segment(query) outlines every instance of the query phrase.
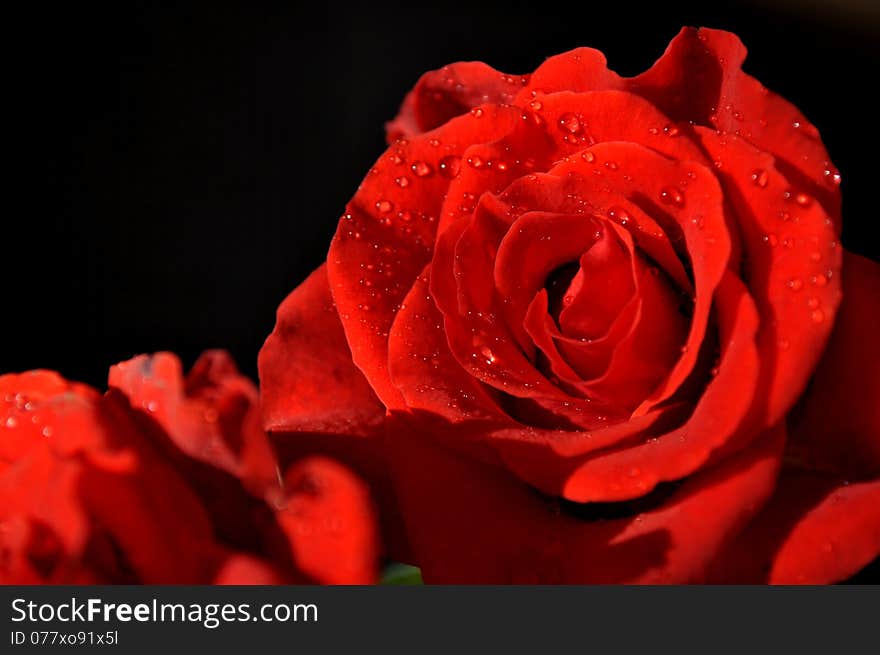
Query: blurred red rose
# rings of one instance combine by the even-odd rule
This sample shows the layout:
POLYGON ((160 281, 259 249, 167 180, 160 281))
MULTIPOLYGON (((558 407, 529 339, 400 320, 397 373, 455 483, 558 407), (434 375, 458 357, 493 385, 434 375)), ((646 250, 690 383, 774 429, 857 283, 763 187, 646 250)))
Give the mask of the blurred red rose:
POLYGON ((368 583, 376 580, 378 547, 371 502, 365 485, 339 464, 322 457, 305 458, 289 466, 283 477, 259 420, 258 393, 223 351, 206 352, 184 379, 179 359, 168 353, 137 357, 110 370, 110 390, 105 396, 87 386, 65 380, 52 371, 37 371, 0 377, 0 582, 20 584, 63 583, 368 583))
POLYGON ((457 63, 423 75, 388 128, 390 147, 370 170, 341 218, 326 263, 286 299, 259 359, 266 428, 281 448, 335 453, 360 469, 380 493, 391 550, 421 566, 427 582, 831 582, 855 573, 880 551, 880 358, 873 328, 880 318, 879 267, 840 248, 840 179, 814 127, 795 107, 740 70, 746 49, 730 32, 686 28, 649 71, 628 79, 609 71, 602 53, 584 47, 549 59, 530 75, 504 75, 481 63, 457 63), (399 515, 407 536, 393 533, 399 515))

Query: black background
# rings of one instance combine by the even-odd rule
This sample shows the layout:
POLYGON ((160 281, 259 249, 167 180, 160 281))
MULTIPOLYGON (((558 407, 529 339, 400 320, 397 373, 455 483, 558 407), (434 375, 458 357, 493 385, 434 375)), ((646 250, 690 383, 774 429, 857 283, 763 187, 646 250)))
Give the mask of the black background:
POLYGON ((549 0, 535 3, 454 2, 389 5, 365 2, 357 7, 334 3, 213 3, 201 5, 122 3, 124 8, 32 4, 25 15, 6 15, 5 25, 13 40, 4 95, 15 116, 6 123, 7 139, 22 148, 6 152, 12 168, 0 236, 0 372, 46 367, 102 387, 109 365, 143 351, 174 350, 189 364, 203 348, 229 348, 245 372, 256 376, 256 353, 273 326, 275 306, 323 259, 340 213, 367 169, 383 150, 383 125, 422 72, 456 60, 481 59, 508 73, 530 72, 548 56, 584 44, 604 50, 613 69, 631 76, 649 67, 684 23, 735 30, 751 50, 746 69, 799 106, 818 127, 844 180, 844 245, 863 254, 878 256, 877 166, 880 126, 874 94, 880 57, 880 12, 867 0, 801 3, 796 0, 635 4, 627 1, 549 0))

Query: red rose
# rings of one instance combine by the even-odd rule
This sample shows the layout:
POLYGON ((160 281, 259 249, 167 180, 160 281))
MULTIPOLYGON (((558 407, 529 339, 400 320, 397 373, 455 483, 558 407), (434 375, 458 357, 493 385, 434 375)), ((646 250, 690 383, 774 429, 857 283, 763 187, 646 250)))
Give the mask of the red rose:
POLYGON ((840 179, 815 129, 795 107, 740 70, 746 51, 734 34, 684 28, 650 71, 625 79, 608 70, 601 52, 582 48, 549 59, 529 76, 506 76, 480 63, 455 64, 423 76, 388 129, 391 145, 366 176, 339 223, 327 260, 279 309, 278 323, 259 357, 265 425, 277 442, 348 453, 379 489, 392 480, 395 500, 383 503, 387 516, 402 516, 408 542, 389 536, 393 552, 407 553, 429 582, 830 582, 852 575, 880 552, 880 355, 872 330, 880 317, 879 266, 840 249, 840 179))
POLYGON ((375 580, 377 545, 367 488, 339 464, 322 457, 305 458, 288 468, 283 478, 260 422, 256 388, 237 371, 227 354, 214 350, 204 354, 184 379, 179 360, 169 353, 139 357, 111 368, 108 395, 45 371, 0 376, 0 583, 267 583, 290 582, 365 583, 375 580))

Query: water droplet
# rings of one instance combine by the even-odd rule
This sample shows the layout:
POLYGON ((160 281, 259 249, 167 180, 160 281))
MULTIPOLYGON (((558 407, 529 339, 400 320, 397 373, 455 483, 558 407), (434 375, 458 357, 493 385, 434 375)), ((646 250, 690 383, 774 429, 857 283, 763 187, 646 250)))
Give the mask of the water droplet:
POLYGON ((822 323, 824 319, 824 312, 820 309, 816 309, 811 312, 811 320, 815 323, 822 323))
POLYGON ((778 243, 778 237, 774 234, 770 233, 763 236, 762 239, 763 242, 768 244, 771 247, 775 247, 778 243))
POLYGON ((751 179, 753 183, 757 186, 761 188, 765 188, 768 183, 768 175, 766 170, 762 169, 755 169, 751 175, 751 179))
POLYGON ((393 203, 387 200, 380 200, 376 202, 376 208, 379 212, 384 214, 390 212, 394 207, 393 203))
POLYGON ((537 100, 533 100, 529 105, 530 108, 534 111, 540 111, 543 107, 542 103, 537 100))
POLYGON ((476 107, 472 109, 471 108, 470 113, 471 115, 476 118, 480 118, 484 115, 484 111, 481 107, 476 107))
POLYGON ((11 429, 16 427, 17 425, 17 421, 15 417, 10 416, 6 419, 5 424, 7 428, 11 429))
POLYGON ((561 115, 558 122, 560 130, 571 134, 575 134, 581 130, 581 122, 575 114, 568 112, 561 115))
POLYGON ((806 207, 812 203, 812 199, 807 194, 801 193, 795 194, 795 201, 799 206, 806 207))
POLYGON ((815 297, 810 297, 807 302, 807 306, 812 309, 815 309, 819 307, 820 301, 815 297))
POLYGON ((825 169, 823 173, 827 182, 836 187, 841 184, 841 176, 839 172, 835 169, 825 169))
POLYGON ((483 167, 485 162, 481 157, 475 155, 467 158, 467 162, 472 168, 479 169, 483 167))
MULTIPOLYGON (((613 207, 608 210, 608 217, 612 220, 622 225, 627 225, 630 219, 630 215, 624 210, 617 207, 613 207)), ((597 239, 601 236, 601 232, 598 233, 597 239)))
POLYGON ((41 433, 45 438, 51 437, 53 433, 53 429, 49 426, 45 426, 42 430, 41 433))
POLYGON ((660 198, 663 203, 675 205, 680 207, 685 204, 684 197, 680 190, 672 187, 664 187, 660 193, 660 198))
POLYGON ((679 131, 678 127, 672 124, 668 124, 663 128, 664 134, 670 137, 674 137, 679 135, 679 131))
POLYGON ((433 169, 431 165, 423 161, 416 161, 411 165, 411 169, 416 176, 421 178, 423 177, 427 177, 433 174, 433 169))
POLYGON ((146 404, 146 408, 149 412, 153 413, 154 412, 158 409, 158 404, 156 401, 152 400, 146 404))
POLYGON ((596 158, 594 153, 589 151, 585 151, 587 152, 582 153, 582 159, 587 162, 591 163, 595 162, 596 158))
POLYGON ((614 171, 618 169, 618 165, 616 162, 612 161, 608 161, 604 164, 607 169, 614 171))
POLYGON ((787 286, 793 291, 799 291, 803 286, 803 282, 798 278, 793 278, 787 282, 787 286))
POLYGON ((823 287, 827 285, 828 281, 827 277, 823 274, 818 274, 811 277, 810 280, 811 284, 818 287, 823 287))
POLYGON ((459 174, 460 166, 460 157, 453 155, 448 155, 440 159, 439 164, 439 171, 442 176, 449 179, 455 178, 459 174))
POLYGON ((498 360, 492 351, 488 346, 484 346, 479 349, 480 354, 484 360, 488 364, 493 364, 498 360))
POLYGON ((404 176, 400 176, 400 177, 395 178, 395 183, 399 186, 403 188, 405 188, 410 185, 410 181, 408 178, 404 176))

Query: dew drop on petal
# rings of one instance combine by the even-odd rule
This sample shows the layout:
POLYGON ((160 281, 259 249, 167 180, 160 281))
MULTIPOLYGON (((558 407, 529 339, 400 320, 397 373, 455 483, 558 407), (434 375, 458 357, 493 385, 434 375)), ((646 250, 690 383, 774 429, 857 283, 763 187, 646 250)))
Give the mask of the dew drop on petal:
POLYGON ((558 122, 560 131, 576 134, 581 128, 581 123, 577 116, 572 113, 568 112, 561 115, 558 122))
POLYGON ((416 176, 421 178, 423 177, 427 177, 433 174, 433 169, 431 165, 423 161, 416 161, 411 165, 411 169, 416 176))
POLYGON ((630 217, 628 213, 624 210, 617 207, 613 207, 608 210, 608 217, 613 221, 625 226, 629 223, 630 217))
POLYGON ((812 203, 812 199, 807 194, 801 193, 795 194, 795 201, 799 206, 806 207, 812 203))
POLYGON ((828 183, 835 187, 840 186, 841 182, 841 176, 839 172, 835 169, 829 169, 824 169, 823 173, 825 178, 828 183))
POLYGON ((480 347, 480 354, 484 360, 488 364, 494 364, 497 360, 497 359, 492 350, 487 346, 480 347))
POLYGON ((768 175, 766 170, 762 169, 755 169, 751 175, 751 179, 753 183, 757 186, 761 188, 765 188, 768 183, 768 175))
POLYGON ((673 187, 664 187, 660 193, 660 197, 661 201, 667 204, 671 204, 680 207, 685 205, 684 197, 680 190, 673 187))
POLYGON ((449 179, 455 178, 459 173, 461 160, 460 157, 453 155, 447 155, 440 159, 439 164, 439 171, 442 176, 449 179))

